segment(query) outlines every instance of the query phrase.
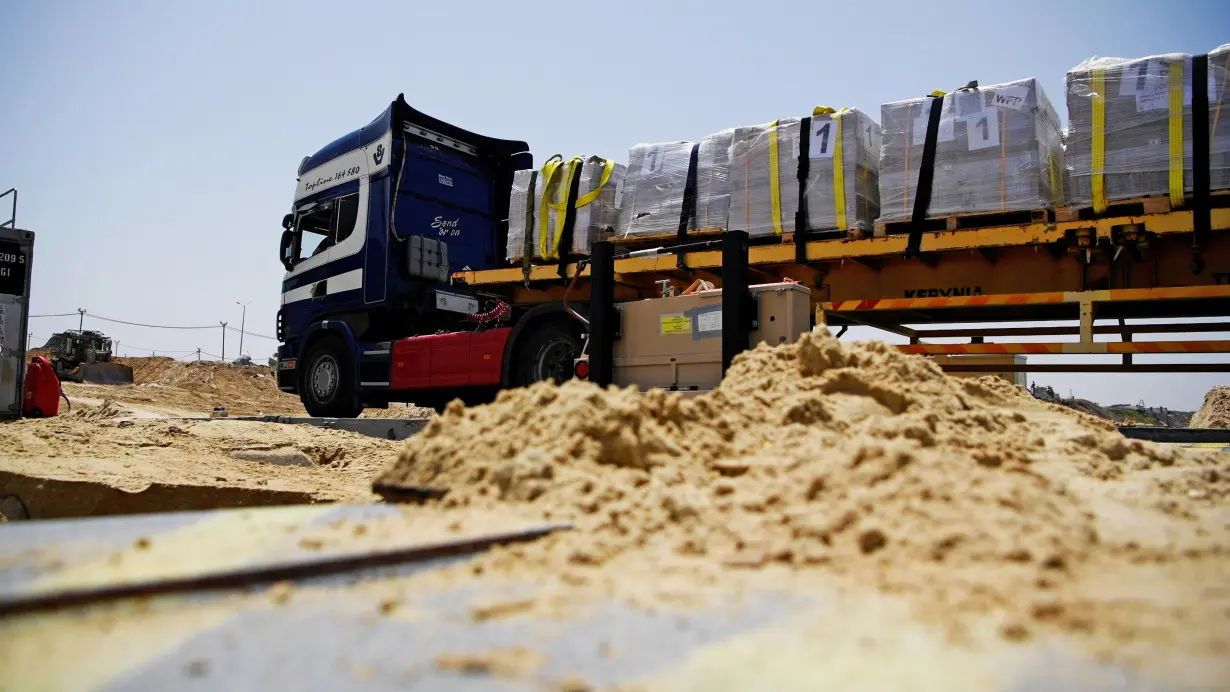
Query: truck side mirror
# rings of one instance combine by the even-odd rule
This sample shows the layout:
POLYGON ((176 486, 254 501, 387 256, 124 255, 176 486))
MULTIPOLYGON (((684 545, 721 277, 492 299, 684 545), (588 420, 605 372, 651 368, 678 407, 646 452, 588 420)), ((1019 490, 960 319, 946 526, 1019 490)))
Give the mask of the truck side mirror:
POLYGON ((294 240, 294 232, 288 228, 282 233, 280 245, 280 256, 281 262, 286 270, 289 271, 293 268, 294 240))

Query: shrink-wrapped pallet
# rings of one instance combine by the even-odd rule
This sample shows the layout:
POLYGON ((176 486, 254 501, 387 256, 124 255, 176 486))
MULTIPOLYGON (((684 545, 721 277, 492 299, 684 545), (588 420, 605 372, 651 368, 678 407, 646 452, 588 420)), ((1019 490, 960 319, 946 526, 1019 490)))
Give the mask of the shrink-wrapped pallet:
POLYGON ((788 118, 773 123, 735 128, 730 149, 730 186, 731 192, 728 227, 735 230, 743 230, 754 237, 794 232, 795 216, 798 204, 797 158, 800 133, 800 119, 788 118))
POLYGON ((559 259, 561 254, 588 254, 593 243, 601 234, 613 231, 618 220, 621 189, 626 171, 625 166, 597 156, 582 160, 578 158, 567 161, 550 160, 540 171, 524 170, 515 172, 510 194, 509 229, 505 255, 510 262, 526 259, 546 261, 559 259), (576 211, 574 219, 571 246, 561 253, 560 244, 564 238, 564 226, 568 204, 568 194, 573 176, 578 178, 577 193, 572 205, 576 211))
MULTIPOLYGON (((1193 190, 1192 161, 1192 56, 1187 54, 1166 54, 1134 59, 1092 58, 1071 69, 1065 77, 1069 120, 1065 152, 1068 194, 1074 205, 1092 206, 1098 211, 1118 200, 1167 195, 1176 203, 1193 190)), ((1230 43, 1208 53, 1208 87, 1210 138, 1210 188, 1230 189, 1230 118, 1220 109, 1230 69, 1230 43)))
POLYGON ((958 90, 941 98, 924 97, 884 104, 881 108, 883 143, 879 167, 881 222, 905 221, 912 217, 931 108, 938 102, 941 113, 935 148, 934 173, 928 218, 965 214, 989 214, 1051 208, 1063 204, 1062 170, 1063 152, 1058 115, 1038 82, 1031 78, 991 86, 958 90))
POLYGON ((808 231, 869 229, 879 210, 878 185, 879 125, 859 110, 818 108, 809 119, 785 119, 773 124, 735 129, 730 153, 731 200, 729 228, 745 228, 752 237, 795 232, 799 200, 799 178, 802 137, 807 136, 806 223, 808 231))
POLYGON ((537 170, 520 170, 514 172, 510 196, 506 258, 511 261, 520 260, 527 255, 532 258, 537 255, 537 216, 541 208, 542 196, 541 172, 537 170))
POLYGON ((687 141, 650 144, 638 144, 629 151, 629 166, 624 185, 617 236, 621 238, 675 235, 682 220, 688 230, 725 229, 729 202, 729 148, 733 130, 725 130, 703 138, 699 144, 687 141), (694 187, 694 205, 685 212, 684 207, 689 181, 694 187))
POLYGON ((730 201, 729 154, 734 132, 733 128, 708 135, 701 140, 698 151, 698 163, 696 179, 696 212, 691 221, 690 229, 698 230, 727 229, 730 201))
POLYGON ((676 233, 681 219, 693 150, 696 146, 693 142, 680 141, 651 144, 637 144, 629 150, 628 174, 625 180, 622 198, 620 222, 617 227, 617 236, 621 238, 652 236, 662 236, 676 233))
POLYGON ((854 229, 868 231, 879 213, 878 172, 881 134, 879 124, 866 114, 856 109, 835 110, 818 107, 811 116, 808 147, 808 176, 806 189, 808 230, 817 231, 837 230, 846 231, 854 229))
POLYGON ((585 160, 580 172, 580 180, 577 193, 576 212, 573 237, 573 253, 590 254, 593 242, 614 232, 619 220, 621 199, 627 171, 625 166, 597 156, 593 156, 585 160))

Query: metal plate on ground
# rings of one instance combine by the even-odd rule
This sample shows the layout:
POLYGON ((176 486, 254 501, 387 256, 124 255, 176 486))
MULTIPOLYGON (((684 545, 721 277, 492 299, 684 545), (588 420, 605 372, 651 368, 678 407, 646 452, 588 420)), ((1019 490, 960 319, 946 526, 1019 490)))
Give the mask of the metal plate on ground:
POLYGON ((421 419, 345 418, 332 418, 302 417, 275 415, 245 416, 187 418, 187 420, 267 422, 272 423, 303 425, 332 429, 344 430, 382 439, 395 440, 403 440, 420 431, 431 419, 425 418, 421 419))
MULTIPOLYGON (((1056 638, 1022 646, 996 640, 979 647, 954 645, 945 635, 913 620, 902 603, 873 594, 855 599, 826 590, 822 584, 805 594, 743 592, 702 607, 645 609, 601 598, 576 609, 514 612, 510 617, 475 617, 475 604, 548 602, 554 593, 542 584, 438 571, 466 558, 453 558, 234 590, 187 591, 0 617, 0 689, 329 689, 528 690, 561 689, 567 679, 599 688, 619 684, 666 690, 764 689, 921 690, 1158 690, 1128 671, 1101 663, 1075 643, 1056 638), (524 670, 495 652, 519 652, 524 670)), ((443 521, 432 525, 431 511, 384 506, 279 508, 24 523, 0 528, 0 596, 74 584, 88 584, 271 562, 309 552, 327 554, 452 531, 443 521)), ((492 515, 474 524, 480 533, 489 521, 509 530, 510 519, 492 515)), ((652 580, 655 576, 628 574, 628 580, 652 580)))
POLYGON ((1173 428, 1153 426, 1120 426, 1117 430, 1127 438, 1173 444, 1230 446, 1230 429, 1198 428, 1173 428))
POLYGON ((304 506, 155 514, 141 516, 26 522, 5 526, 0 534, 0 615, 27 610, 29 601, 90 592, 94 593, 136 588, 141 594, 211 587, 221 576, 232 575, 228 583, 250 584, 274 581, 269 575, 338 573, 334 565, 362 567, 408 562, 445 553, 478 552, 483 541, 509 542, 519 536, 533 537, 565 526, 525 521, 510 513, 472 513, 462 521, 428 510, 381 505, 361 506, 304 506))

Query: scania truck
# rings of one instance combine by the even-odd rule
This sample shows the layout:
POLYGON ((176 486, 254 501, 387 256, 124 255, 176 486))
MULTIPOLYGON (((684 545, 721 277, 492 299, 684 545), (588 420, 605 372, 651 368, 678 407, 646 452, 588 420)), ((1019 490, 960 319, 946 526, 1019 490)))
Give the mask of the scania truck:
POLYGON ((322 417, 354 417, 366 407, 386 407, 391 400, 438 407, 457 397, 468 403, 489 399, 499 388, 570 377, 582 346, 583 326, 560 301, 524 308, 450 282, 454 273, 492 269, 503 263, 512 172, 534 167, 527 143, 477 135, 414 110, 400 94, 383 113, 366 126, 334 141, 300 162, 292 210, 283 217, 280 256, 285 272, 277 321, 277 377, 280 390, 299 394, 309 414, 322 417))

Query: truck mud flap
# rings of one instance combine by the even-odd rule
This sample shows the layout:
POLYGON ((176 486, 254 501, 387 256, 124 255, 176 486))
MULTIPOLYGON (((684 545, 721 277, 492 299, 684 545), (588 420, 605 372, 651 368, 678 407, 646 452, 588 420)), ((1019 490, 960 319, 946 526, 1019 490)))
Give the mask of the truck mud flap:
POLYGON ((77 373, 81 381, 96 384, 119 385, 130 385, 134 383, 132 367, 116 363, 90 363, 82 365, 77 373))

